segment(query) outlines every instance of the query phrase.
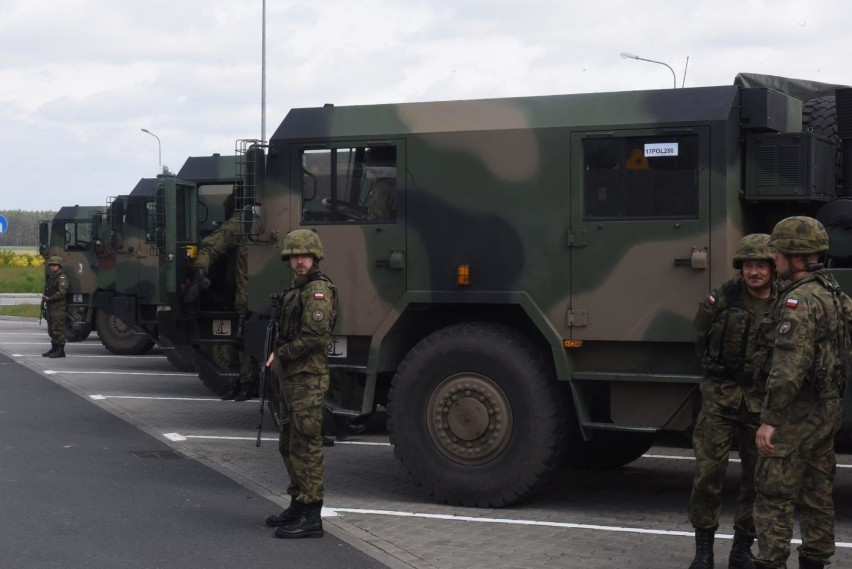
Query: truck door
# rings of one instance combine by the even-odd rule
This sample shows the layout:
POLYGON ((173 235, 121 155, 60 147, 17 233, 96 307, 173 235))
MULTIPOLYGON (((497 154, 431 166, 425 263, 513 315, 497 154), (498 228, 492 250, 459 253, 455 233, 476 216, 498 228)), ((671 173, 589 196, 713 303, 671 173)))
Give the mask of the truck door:
POLYGON ((340 318, 345 324, 345 335, 372 336, 406 288, 406 277, 404 141, 385 141, 378 143, 348 141, 344 144, 296 147, 291 161, 292 187, 301 189, 293 193, 291 228, 315 228, 322 240, 326 253, 321 268, 338 284, 341 311, 340 318))
POLYGON ((188 255, 187 246, 197 244, 198 212, 198 191, 196 183, 170 178, 160 179, 153 204, 149 205, 149 216, 147 226, 146 239, 159 253, 158 259, 160 264, 157 268, 159 288, 155 304, 170 306, 176 317, 181 318, 188 316, 182 312, 187 308, 182 301, 184 279, 187 277, 192 260, 188 255))
POLYGON ((572 138, 572 188, 569 238, 571 303, 567 320, 572 338, 583 340, 651 341, 681 341, 692 338, 691 323, 697 305, 710 288, 709 271, 706 266, 709 241, 709 129, 703 127, 670 132, 658 129, 573 133, 572 138))

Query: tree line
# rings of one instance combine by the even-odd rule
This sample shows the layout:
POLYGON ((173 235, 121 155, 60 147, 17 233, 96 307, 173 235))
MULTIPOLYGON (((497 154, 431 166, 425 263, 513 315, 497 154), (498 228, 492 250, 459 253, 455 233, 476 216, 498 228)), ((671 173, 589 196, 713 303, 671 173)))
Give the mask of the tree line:
POLYGON ((52 219, 56 213, 55 211, 36 211, 8 210, 6 211, 0 211, 0 215, 6 218, 8 225, 5 232, 0 233, 0 247, 31 247, 38 246, 39 234, 38 226, 40 221, 52 219))

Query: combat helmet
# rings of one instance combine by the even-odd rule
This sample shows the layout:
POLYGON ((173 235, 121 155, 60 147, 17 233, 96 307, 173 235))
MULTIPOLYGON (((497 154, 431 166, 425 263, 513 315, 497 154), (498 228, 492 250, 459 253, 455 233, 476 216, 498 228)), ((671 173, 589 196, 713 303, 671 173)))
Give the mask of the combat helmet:
POLYGON ((61 266, 62 264, 62 260, 60 256, 56 255, 52 255, 47 259, 47 263, 46 263, 48 266, 53 265, 57 265, 61 266))
POLYGON ((816 219, 805 216, 792 216, 784 219, 777 223, 772 232, 768 246, 782 254, 789 255, 807 255, 826 252, 829 248, 829 238, 824 226, 816 219))
POLYGON ((744 236, 739 242, 737 249, 733 257, 733 268, 740 270, 744 261, 768 261, 774 264, 773 258, 768 246, 770 239, 770 235, 766 234, 757 233, 744 236))
POLYGON ((323 247, 319 236, 313 231, 306 229, 298 229, 288 233, 284 239, 281 254, 281 259, 285 261, 292 255, 310 255, 314 257, 315 261, 320 261, 323 257, 323 247))

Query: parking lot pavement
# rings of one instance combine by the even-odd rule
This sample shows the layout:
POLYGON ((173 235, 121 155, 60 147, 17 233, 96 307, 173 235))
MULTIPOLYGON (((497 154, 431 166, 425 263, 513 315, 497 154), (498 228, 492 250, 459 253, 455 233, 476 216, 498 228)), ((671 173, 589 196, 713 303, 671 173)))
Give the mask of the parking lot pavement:
MULTIPOLYGON (((680 568, 688 566, 693 556, 693 538, 686 511, 693 469, 690 449, 674 444, 653 447, 644 457, 621 469, 593 472, 564 469, 540 493, 520 505, 503 509, 456 508, 431 501, 395 461, 379 412, 364 432, 326 449, 327 481, 324 522, 329 531, 392 566, 427 568, 595 568, 599 567, 680 568)), ((264 497, 283 504, 287 477, 277 451, 275 428, 267 416, 261 448, 254 447, 258 400, 243 403, 223 402, 212 396, 194 375, 175 371, 157 350, 146 356, 110 356, 95 338, 65 347, 69 358, 51 361, 39 356, 47 344, 46 333, 32 322, 11 323, 0 319, 0 351, 153 436, 183 454, 225 474, 264 497)), ((840 455, 836 488, 838 552, 833 561, 837 567, 852 566, 852 513, 844 506, 852 502, 852 456, 840 455)), ((734 461, 726 478, 725 505, 715 551, 721 564, 729 550, 738 466, 734 461)))

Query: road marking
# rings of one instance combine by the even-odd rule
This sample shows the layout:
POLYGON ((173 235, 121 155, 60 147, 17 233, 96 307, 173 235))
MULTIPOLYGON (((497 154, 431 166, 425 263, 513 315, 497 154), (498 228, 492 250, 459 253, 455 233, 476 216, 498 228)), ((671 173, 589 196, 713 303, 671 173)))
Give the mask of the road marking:
MULTIPOLYGON (((221 440, 230 440, 251 441, 256 440, 256 437, 222 436, 204 435, 182 435, 178 433, 164 433, 163 436, 169 440, 178 441, 184 441, 190 439, 221 440)), ((391 446, 390 443, 380 442, 354 441, 341 441, 335 440, 335 444, 346 445, 375 446, 391 446)), ((277 438, 262 438, 262 440, 277 441, 277 438)))
POLYGON ((131 396, 109 395, 93 394, 88 396, 94 400, 119 399, 159 400, 193 401, 212 401, 221 402, 221 399, 217 398, 201 398, 179 397, 166 397, 144 396, 131 396))
MULTIPOLYGON (((630 533, 675 536, 694 538, 694 531, 657 530, 657 529, 599 525, 564 522, 556 522, 532 520, 508 519, 462 516, 447 514, 435 514, 395 511, 348 508, 332 508, 322 507, 322 517, 334 517, 342 513, 351 513, 369 515, 376 515, 433 519, 455 521, 516 525, 539 526, 573 529, 583 529, 623 533, 630 533)), ((836 548, 852 548, 852 542, 836 542, 836 548)), ((723 539, 733 539, 734 535, 717 533, 715 537, 723 539)), ((791 542, 801 544, 801 540, 795 539, 791 542)))
POLYGON ((197 374, 189 373, 177 373, 163 372, 159 373, 141 372, 111 371, 86 371, 64 370, 45 370, 43 373, 50 375, 59 373, 66 374, 95 375, 127 375, 150 376, 174 376, 193 377, 197 378, 197 374))
POLYGON ((17 337, 28 335, 31 336, 38 336, 43 337, 47 332, 0 332, 0 335, 13 335, 17 337))
MULTIPOLYGON (((66 356, 74 359, 81 358, 109 358, 132 359, 165 359, 165 356, 157 355, 91 355, 69 354, 66 356)), ((34 357, 42 355, 40 354, 23 354, 13 353, 12 357, 34 357)))
MULTIPOLYGON (((664 455, 646 454, 641 456, 644 458, 658 459, 673 460, 688 460, 693 461, 696 459, 694 457, 686 455, 664 455)), ((837 464, 836 466, 839 468, 852 468, 852 464, 837 464)), ((734 458, 730 458, 729 461, 738 463, 742 460, 734 458)))

